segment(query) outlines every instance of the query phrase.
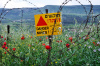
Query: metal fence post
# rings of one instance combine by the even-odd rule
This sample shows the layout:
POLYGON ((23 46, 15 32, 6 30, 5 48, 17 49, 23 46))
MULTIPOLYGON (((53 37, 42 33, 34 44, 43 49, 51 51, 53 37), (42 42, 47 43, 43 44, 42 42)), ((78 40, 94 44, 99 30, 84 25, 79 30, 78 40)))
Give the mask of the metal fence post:
POLYGON ((9 38, 8 36, 10 32, 10 25, 7 25, 7 40, 8 42, 9 38))
MULTIPOLYGON (((49 65, 51 53, 51 49, 49 49, 48 56, 47 60, 46 65, 47 66, 49 65)), ((50 35, 48 37, 49 41, 49 45, 52 49, 52 35, 50 35)), ((48 14, 48 9, 44 10, 46 11, 46 14, 48 14)))

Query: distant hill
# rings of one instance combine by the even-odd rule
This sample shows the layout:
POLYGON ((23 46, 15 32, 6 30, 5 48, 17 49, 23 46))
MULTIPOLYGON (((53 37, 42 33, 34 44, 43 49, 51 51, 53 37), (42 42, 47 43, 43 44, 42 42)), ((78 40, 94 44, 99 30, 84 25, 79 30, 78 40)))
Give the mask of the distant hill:
MULTIPOLYGON (((21 8, 21 9, 16 8, 15 8, 8 13, 8 14, 4 17, 8 19, 2 21, 2 23, 6 23, 10 22, 10 20, 17 22, 20 22, 22 15, 21 17, 22 14, 20 13, 22 13, 21 10, 22 9, 23 11, 23 22, 34 23, 34 15, 39 14, 41 14, 40 10, 43 12, 41 13, 45 13, 45 9, 48 9, 49 13, 58 12, 60 7, 61 6, 55 5, 47 5, 38 9, 37 8, 21 8)), ((62 20, 63 24, 68 24, 66 23, 70 24, 69 23, 71 24, 75 22, 75 18, 78 22, 79 23, 80 23, 84 20, 86 19, 86 13, 82 6, 80 5, 76 5, 74 6, 64 6, 61 12, 62 14, 62 20)), ((94 15, 99 14, 100 14, 100 5, 94 5, 93 7, 93 11, 94 15)), ((85 5, 87 12, 88 13, 90 9, 90 5, 85 5)), ((0 8, 0 14, 1 12, 3 8, 0 8)), ((4 10, 8 10, 10 9, 6 9, 4 10)))

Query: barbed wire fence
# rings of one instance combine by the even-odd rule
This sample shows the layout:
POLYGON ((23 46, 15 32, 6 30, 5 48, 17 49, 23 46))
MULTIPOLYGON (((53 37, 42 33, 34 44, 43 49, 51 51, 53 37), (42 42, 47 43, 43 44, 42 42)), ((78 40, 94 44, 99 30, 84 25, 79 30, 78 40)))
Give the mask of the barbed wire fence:
MULTIPOLYGON (((77 33, 75 37, 76 38, 78 38, 74 41, 72 42, 74 43, 78 42, 75 46, 72 47, 68 49, 67 50, 66 52, 70 50, 71 49, 75 48, 76 47, 80 45, 78 44, 84 45, 82 43, 86 42, 88 40, 86 39, 83 40, 85 41, 81 42, 80 43, 79 41, 85 37, 86 38, 87 36, 92 37, 96 34, 98 34, 98 39, 99 37, 99 29, 100 31, 99 27, 100 23, 99 20, 96 27, 96 31, 95 29, 93 30, 92 28, 93 24, 94 24, 96 19, 100 16, 100 14, 93 16, 93 6, 90 0, 87 1, 90 3, 90 9, 89 14, 87 11, 85 7, 80 1, 76 0, 76 2, 77 2, 81 5, 85 12, 87 16, 86 20, 84 20, 82 24, 80 26, 77 31, 79 32, 77 33), (86 35, 85 35, 80 38, 79 37, 80 33, 79 33, 80 30, 83 30, 87 29, 87 28, 89 21, 90 17, 92 20, 92 22, 90 26, 92 26, 88 28, 90 29, 89 30, 86 35), (83 23, 85 23, 84 27, 83 26, 83 23), (93 35, 91 34, 94 33, 93 35), (83 28, 83 29, 81 28, 83 27, 83 28)), ((4 8, 3 8, 1 13, 0 16, 0 25, 3 19, 8 19, 4 17, 11 11, 12 10, 14 9, 11 9, 5 10, 5 8, 7 5, 11 0, 9 0, 9 2, 8 0, 4 6, 4 8)), ((53 60, 57 58, 56 55, 57 57, 56 53, 54 54, 53 55, 52 57, 51 55, 51 51, 50 50, 52 50, 51 48, 49 51, 48 54, 48 58, 47 59, 46 66, 48 66, 50 64, 51 58, 53 60)), ((72 1, 73 0, 65 0, 59 8, 59 11, 56 13, 58 13, 62 11, 64 6, 68 3, 72 1)), ((80 47, 75 51, 74 52, 68 59, 66 56, 66 59, 62 61, 59 62, 61 66, 65 61, 67 61, 73 57, 71 56, 74 56, 77 52, 78 49, 79 51, 81 47, 80 47)), ((5 49, 9 54, 16 58, 18 58, 22 60, 24 60, 26 59, 22 57, 18 57, 5 49)), ((23 15, 24 17, 23 13, 23 9, 19 8, 17 9, 21 9, 22 14, 21 12, 22 16, 21 14, 21 22, 20 20, 21 24, 21 27, 23 27, 22 24, 23 26, 23 15)), ((60 50, 54 51, 56 52, 60 55, 63 54, 63 50, 64 50, 67 48, 65 47, 60 50)), ((52 35, 53 35, 56 22, 57 17, 54 22, 54 26, 52 30, 52 35)), ((31 8, 33 10, 39 10, 40 13, 43 14, 40 8, 37 7, 37 9, 31 8)), ((22 0, 29 3, 35 6, 37 6, 32 3, 26 0, 22 0)), ((9 20, 9 21, 14 22, 13 20, 9 20)), ((51 39, 53 42, 53 37, 51 39)), ((52 43, 50 46, 52 47, 52 43)), ((22 30, 23 32, 22 28, 20 28, 22 30)), ((2 29, 1 26, 0 28, 2 29)), ((16 26, 18 26, 17 24, 16 26)), ((1 30, 0 32, 2 32, 1 30)), ((1 34, 0 36, 1 38, 1 34)))

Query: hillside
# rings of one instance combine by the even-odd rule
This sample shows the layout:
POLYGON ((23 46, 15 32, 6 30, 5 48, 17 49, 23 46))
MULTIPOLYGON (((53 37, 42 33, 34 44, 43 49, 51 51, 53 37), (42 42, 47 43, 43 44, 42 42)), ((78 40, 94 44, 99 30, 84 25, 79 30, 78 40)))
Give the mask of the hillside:
MULTIPOLYGON (((22 15, 21 17, 22 14, 21 9, 24 11, 23 12, 23 22, 34 23, 34 15, 38 14, 42 14, 41 13, 40 10, 42 11, 42 13, 45 13, 45 9, 48 9, 49 11, 49 13, 57 12, 58 11, 60 6, 56 5, 46 5, 46 6, 39 8, 41 9, 39 10, 38 8, 36 11, 36 8, 23 8, 20 9, 16 8, 15 8, 8 13, 8 14, 4 17, 8 19, 2 21, 2 23, 7 23, 12 21, 16 22, 20 22, 22 15)), ((62 14, 62 20, 63 24, 69 24, 70 23, 71 24, 75 22, 75 20, 73 19, 75 19, 80 23, 84 20, 86 19, 86 13, 84 9, 83 10, 82 6, 78 5, 76 6, 64 6, 61 12, 62 14)), ((94 5, 93 7, 93 11, 94 15, 99 14, 100 12, 100 5, 94 5)), ((90 5, 85 5, 87 12, 88 13, 90 9, 90 5)), ((1 14, 2 9, 1 7, 0 12, 1 14)), ((6 9, 4 10, 8 10, 10 9, 6 9)))

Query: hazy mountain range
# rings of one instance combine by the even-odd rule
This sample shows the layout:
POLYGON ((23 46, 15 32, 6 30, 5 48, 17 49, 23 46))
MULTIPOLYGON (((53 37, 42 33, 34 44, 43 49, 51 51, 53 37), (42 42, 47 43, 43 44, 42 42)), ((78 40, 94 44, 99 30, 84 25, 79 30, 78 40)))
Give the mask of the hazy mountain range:
MULTIPOLYGON (((22 18, 22 20, 23 22, 34 23, 34 15, 39 14, 40 14, 42 13, 40 12, 45 13, 45 9, 48 9, 48 12, 51 13, 58 12, 60 8, 60 6, 56 5, 46 5, 46 6, 39 8, 20 8, 22 9, 15 8, 11 10, 9 9, 3 9, 7 11, 1 16, 3 17, 3 15, 7 13, 7 15, 3 18, 5 18, 7 19, 3 19, 2 22, 3 23, 7 23, 12 21, 13 22, 20 22, 22 18), (23 9, 23 13, 22 15, 22 11, 23 9)), ((65 6, 63 7, 61 12, 62 16, 62 23, 65 24, 70 24, 75 23, 75 20, 79 21, 77 22, 79 23, 83 22, 86 18, 86 13, 84 9, 81 5, 76 5, 78 6, 65 6)), ((95 15, 100 14, 100 5, 94 5, 93 8, 93 15, 95 15)), ((84 7, 85 7, 87 11, 87 15, 89 13, 90 9, 90 5, 85 5, 84 7)), ((0 13, 1 13, 3 8, 0 8, 0 13)))

